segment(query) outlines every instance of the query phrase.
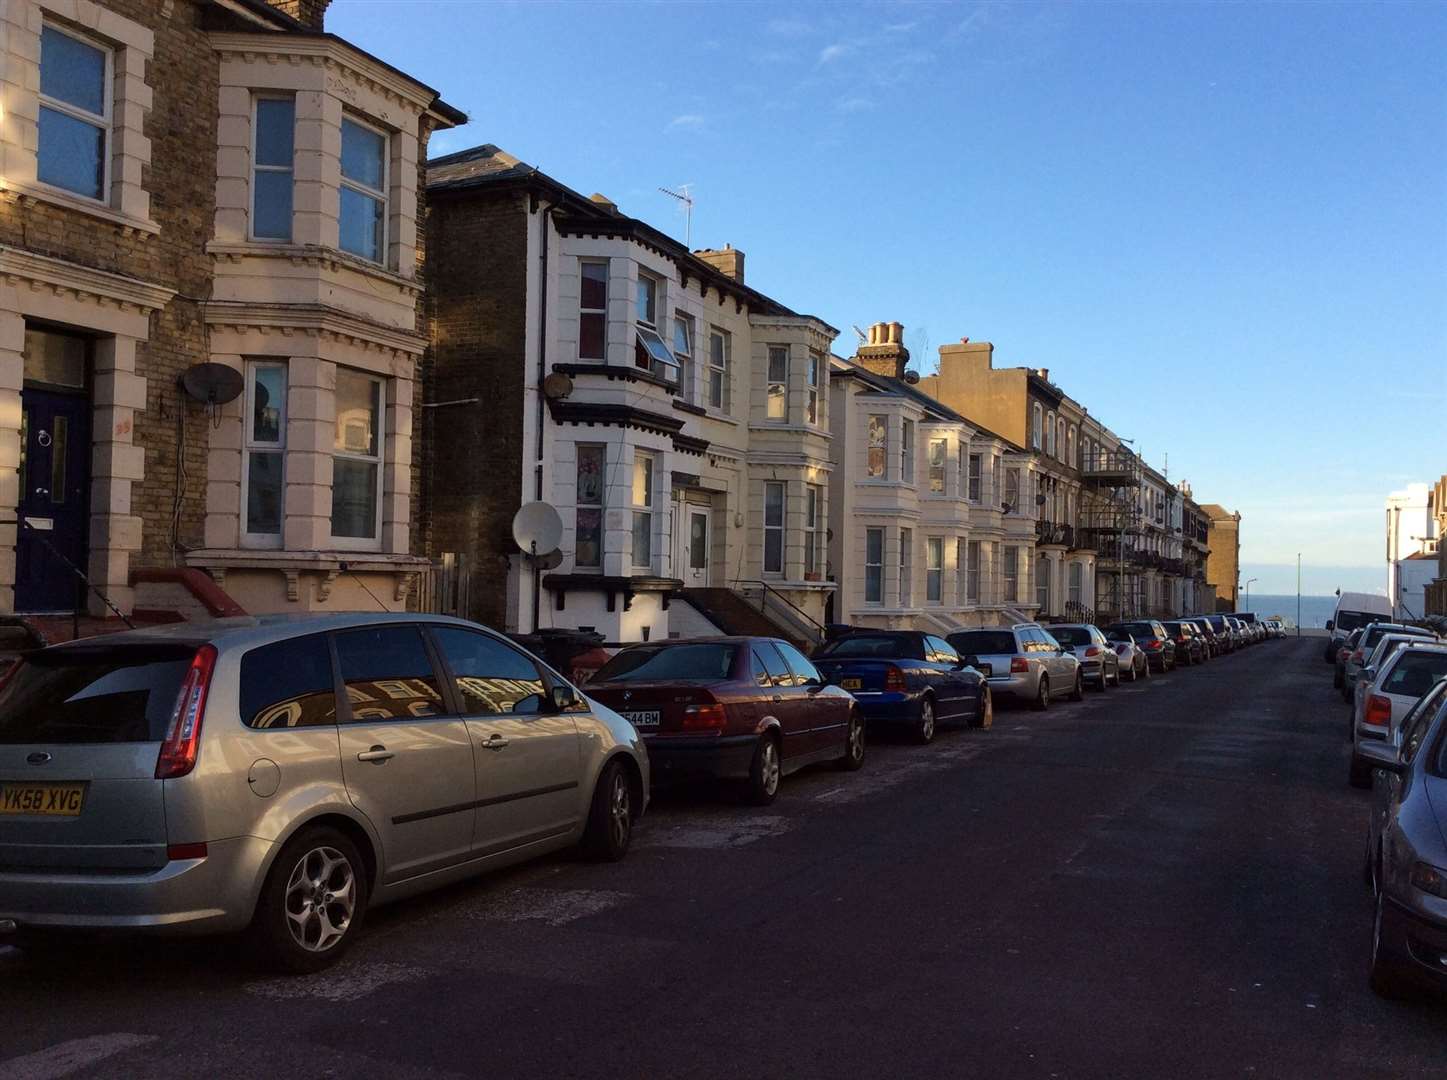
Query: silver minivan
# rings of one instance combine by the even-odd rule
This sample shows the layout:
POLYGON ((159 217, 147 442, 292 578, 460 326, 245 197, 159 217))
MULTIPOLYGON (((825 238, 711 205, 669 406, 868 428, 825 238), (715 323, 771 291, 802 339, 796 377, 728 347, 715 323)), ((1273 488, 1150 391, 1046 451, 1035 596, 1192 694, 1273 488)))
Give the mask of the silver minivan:
POLYGON ((47 648, 25 656, 0 682, 0 932, 0 942, 42 941, 51 930, 123 930, 181 933, 248 931, 263 954, 282 970, 314 971, 334 962, 355 937, 367 908, 577 843, 599 859, 622 858, 650 790, 646 751, 634 728, 505 638, 473 623, 433 615, 346 615, 237 618, 129 632, 47 648))

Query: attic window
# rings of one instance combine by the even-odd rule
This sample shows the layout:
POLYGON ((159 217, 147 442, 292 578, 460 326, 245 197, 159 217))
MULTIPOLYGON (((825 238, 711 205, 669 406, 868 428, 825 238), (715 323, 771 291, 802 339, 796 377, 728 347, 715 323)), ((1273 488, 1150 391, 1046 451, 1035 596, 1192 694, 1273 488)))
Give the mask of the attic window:
POLYGON ((676 384, 679 380, 679 365, 674 355, 656 331, 640 324, 636 329, 635 366, 648 371, 668 382, 676 384))

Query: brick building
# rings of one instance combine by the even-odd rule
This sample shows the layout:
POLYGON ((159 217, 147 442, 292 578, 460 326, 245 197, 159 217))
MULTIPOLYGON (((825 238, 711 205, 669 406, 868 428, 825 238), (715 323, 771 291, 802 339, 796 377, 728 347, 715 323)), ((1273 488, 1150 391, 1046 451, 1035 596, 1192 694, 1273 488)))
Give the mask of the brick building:
POLYGON ((1206 566, 1206 583, 1215 592, 1216 610, 1226 612, 1239 611, 1240 567, 1240 544, 1239 529, 1241 517, 1239 512, 1232 512, 1217 504, 1200 504, 1200 511, 1206 520, 1208 556, 1206 566))
POLYGON ((95 593, 83 600, 73 565, 119 609, 181 604, 176 570, 204 569, 250 611, 302 609, 402 604, 420 563, 411 553, 414 492, 410 430, 415 376, 425 341, 417 331, 419 170, 430 131, 465 120, 424 85, 323 30, 324 0, 6 0, 0 17, 0 522, 0 611, 104 609, 95 593), (223 404, 200 401, 177 383, 187 371, 201 394, 241 392, 223 404))

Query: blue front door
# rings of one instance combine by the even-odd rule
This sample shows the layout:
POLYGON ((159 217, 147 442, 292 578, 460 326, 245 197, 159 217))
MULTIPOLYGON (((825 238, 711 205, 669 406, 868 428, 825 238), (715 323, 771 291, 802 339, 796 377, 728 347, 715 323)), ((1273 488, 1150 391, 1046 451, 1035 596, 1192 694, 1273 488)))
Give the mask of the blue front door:
POLYGON ((22 392, 22 459, 20 467, 19 525, 17 530, 15 608, 23 612, 68 612, 84 606, 84 587, 74 568, 86 571, 87 535, 89 512, 90 406, 88 396, 26 386, 22 392))

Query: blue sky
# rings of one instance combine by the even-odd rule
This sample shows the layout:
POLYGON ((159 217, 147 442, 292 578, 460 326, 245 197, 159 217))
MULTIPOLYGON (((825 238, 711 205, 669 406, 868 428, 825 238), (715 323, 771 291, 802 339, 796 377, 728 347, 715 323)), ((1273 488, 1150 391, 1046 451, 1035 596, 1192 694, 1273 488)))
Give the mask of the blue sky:
POLYGON ((468 127, 434 137, 433 154, 491 141, 578 189, 604 192, 628 212, 683 237, 682 214, 656 187, 692 184, 694 247, 732 244, 746 253, 749 284, 844 329, 835 351, 853 352, 852 324, 900 320, 922 370, 941 341, 992 340, 997 365, 1043 366, 1075 398, 1206 500, 1242 511, 1243 559, 1261 592, 1294 592, 1296 552, 1303 553, 1306 592, 1385 587, 1383 501, 1388 491, 1447 472, 1447 92, 1447 4, 985 4, 513 3, 334 0, 327 27, 429 83, 473 117, 468 127), (1388 456, 1364 441, 1387 436, 1388 456))

